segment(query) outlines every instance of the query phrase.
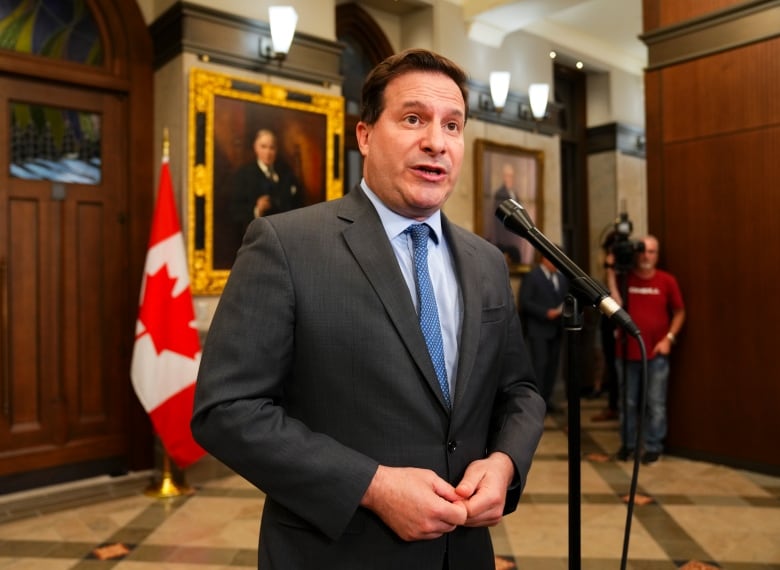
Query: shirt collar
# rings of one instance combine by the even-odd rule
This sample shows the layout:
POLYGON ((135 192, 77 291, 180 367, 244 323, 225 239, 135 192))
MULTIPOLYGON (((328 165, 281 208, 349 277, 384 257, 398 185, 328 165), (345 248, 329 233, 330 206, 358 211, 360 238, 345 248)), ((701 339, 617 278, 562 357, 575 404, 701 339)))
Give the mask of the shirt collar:
POLYGON ((387 207, 375 193, 371 191, 364 179, 361 182, 361 187, 375 208, 378 214, 389 239, 392 240, 402 233, 408 228, 410 224, 419 223, 425 223, 431 228, 432 232, 430 236, 437 245, 442 235, 441 218, 441 212, 438 210, 428 218, 422 221, 405 217, 398 214, 387 207))

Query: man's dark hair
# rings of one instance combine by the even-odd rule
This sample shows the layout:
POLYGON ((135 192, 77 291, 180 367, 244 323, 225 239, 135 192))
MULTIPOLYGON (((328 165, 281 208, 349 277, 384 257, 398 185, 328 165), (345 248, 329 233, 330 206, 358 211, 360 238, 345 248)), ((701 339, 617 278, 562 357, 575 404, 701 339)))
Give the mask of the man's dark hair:
POLYGON ((464 120, 468 115, 468 98, 467 75, 459 66, 450 60, 433 52, 422 49, 410 49, 390 56, 376 66, 368 75, 363 85, 362 92, 362 98, 361 121, 370 125, 376 122, 384 109, 384 92, 389 82, 406 73, 420 71, 424 72, 441 73, 452 79, 461 91, 465 105, 465 113, 464 120))

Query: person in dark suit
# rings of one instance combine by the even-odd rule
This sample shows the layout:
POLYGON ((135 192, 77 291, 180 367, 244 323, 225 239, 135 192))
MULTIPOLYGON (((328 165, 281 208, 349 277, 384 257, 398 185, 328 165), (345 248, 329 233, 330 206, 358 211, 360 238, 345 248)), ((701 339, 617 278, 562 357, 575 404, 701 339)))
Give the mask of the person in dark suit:
POLYGON ((304 191, 296 176, 286 165, 277 162, 277 139, 273 131, 266 129, 259 129, 252 144, 256 160, 242 166, 236 171, 231 184, 231 215, 242 236, 251 221, 255 218, 287 211, 304 205, 304 191))
POLYGON ((555 406, 552 399, 559 366, 561 344, 563 332, 562 321, 563 303, 568 290, 568 281, 547 258, 542 256, 539 263, 522 279, 519 296, 519 305, 525 321, 528 345, 542 396, 545 400, 549 412, 555 412, 555 406))
POLYGON ((403 569, 495 570, 489 527, 515 509, 543 431, 544 403, 538 393, 523 338, 504 258, 495 246, 450 222, 440 209, 453 190, 463 161, 468 94, 466 74, 453 62, 427 50, 409 50, 386 59, 371 72, 364 83, 362 113, 355 133, 364 159, 363 180, 344 197, 251 222, 208 331, 197 381, 191 429, 198 443, 265 493, 257 566, 264 570, 377 570, 403 569), (428 279, 414 259, 423 243, 428 248, 428 279), (438 350, 430 350, 424 329, 440 338, 438 350), (439 324, 431 328, 431 301, 439 324))

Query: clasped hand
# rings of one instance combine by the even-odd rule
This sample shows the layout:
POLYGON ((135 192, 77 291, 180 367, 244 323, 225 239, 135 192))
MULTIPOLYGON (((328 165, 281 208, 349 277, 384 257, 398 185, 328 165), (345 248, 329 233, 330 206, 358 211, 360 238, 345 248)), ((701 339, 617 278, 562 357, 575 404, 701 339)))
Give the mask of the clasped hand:
POLYGON ((373 511, 402 539, 408 541, 431 539, 437 538, 459 526, 479 527, 496 525, 502 518, 506 492, 514 474, 514 467, 508 456, 502 453, 495 453, 487 458, 475 461, 469 465, 460 483, 455 488, 431 470, 416 468, 379 467, 361 503, 365 507, 373 511))

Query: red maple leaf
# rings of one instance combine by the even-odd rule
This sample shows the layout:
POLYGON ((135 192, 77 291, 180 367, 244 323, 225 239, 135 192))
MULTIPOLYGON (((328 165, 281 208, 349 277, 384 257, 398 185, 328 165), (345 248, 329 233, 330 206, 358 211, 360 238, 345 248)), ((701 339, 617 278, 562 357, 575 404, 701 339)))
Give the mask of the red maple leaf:
POLYGON ((191 324, 195 317, 190 289, 186 288, 176 298, 172 294, 176 279, 169 276, 167 263, 154 274, 149 274, 146 281, 144 296, 139 312, 139 317, 150 336, 158 354, 165 349, 192 358, 200 351, 200 343, 197 331, 191 324))

